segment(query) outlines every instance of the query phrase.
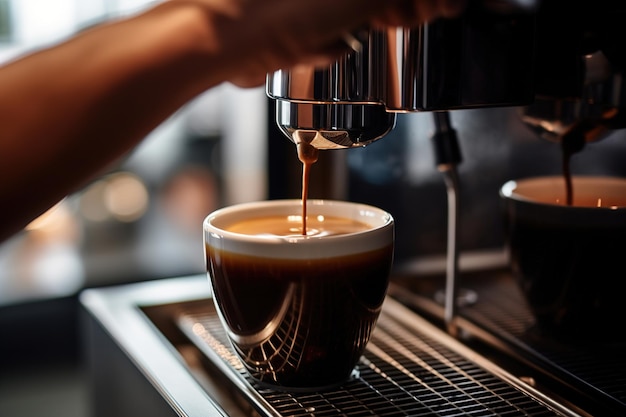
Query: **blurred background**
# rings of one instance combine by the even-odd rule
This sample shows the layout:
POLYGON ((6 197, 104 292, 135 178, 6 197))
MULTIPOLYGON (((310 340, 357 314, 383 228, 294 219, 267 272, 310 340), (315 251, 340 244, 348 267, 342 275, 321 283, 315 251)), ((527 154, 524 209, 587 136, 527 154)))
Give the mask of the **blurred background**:
MULTIPOLYGON (((186 105, 149 135, 142 144, 113 169, 74 195, 69 196, 27 227, 25 231, 0 244, 0 415, 26 416, 41 415, 88 415, 86 389, 82 375, 77 294, 84 288, 113 285, 204 272, 201 223, 204 216, 222 204, 267 198, 266 151, 266 99, 263 89, 241 90, 225 84, 207 92, 186 105)), ((42 47, 56 43, 95 24, 135 13, 150 5, 147 0, 0 0, 0 64, 42 47)), ((43 181, 55 181, 52 173, 43 181)))
MULTIPOLYGON (((242 90, 225 83, 195 98, 146 137, 143 143, 108 173, 62 201, 21 233, 0 244, 0 415, 23 416, 42 415, 84 416, 89 414, 89 399, 82 366, 78 294, 84 289, 200 273, 204 273, 201 220, 211 211, 225 205, 251 200, 300 197, 301 168, 293 146, 274 126, 274 109, 263 88, 242 90)), ((443 179, 435 166, 431 137, 433 129, 432 113, 399 115, 395 130, 387 137, 363 149, 324 152, 312 172, 310 198, 344 198, 374 204, 390 211, 397 221, 396 267, 403 268, 422 267, 425 260, 444 261, 446 242, 446 193, 443 179)), ((463 159, 459 167, 461 182, 460 250, 466 253, 503 253, 503 239, 498 188, 509 179, 561 173, 561 152, 558 145, 538 138, 521 121, 516 108, 451 111, 451 122, 458 132, 463 159)), ((0 64, 60 40, 102 21, 136 13, 152 3, 144 0, 0 0, 0 64)), ((623 132, 615 132, 605 139, 589 145, 572 159, 573 174, 626 176, 626 139, 623 132)), ((55 181, 53 172, 44 181, 55 181)))

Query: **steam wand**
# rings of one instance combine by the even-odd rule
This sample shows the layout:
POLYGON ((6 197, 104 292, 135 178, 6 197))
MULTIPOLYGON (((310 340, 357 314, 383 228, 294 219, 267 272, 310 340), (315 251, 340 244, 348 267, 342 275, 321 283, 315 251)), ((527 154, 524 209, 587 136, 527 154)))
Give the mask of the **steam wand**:
POLYGON ((446 277, 444 309, 444 319, 447 330, 452 336, 457 337, 458 333, 458 328, 456 323, 459 261, 458 238, 459 206, 459 194, 460 184, 457 166, 462 160, 461 153, 455 129, 451 125, 448 111, 434 112, 435 132, 432 138, 435 151, 437 169, 443 174, 446 187, 448 204, 447 242, 446 277))

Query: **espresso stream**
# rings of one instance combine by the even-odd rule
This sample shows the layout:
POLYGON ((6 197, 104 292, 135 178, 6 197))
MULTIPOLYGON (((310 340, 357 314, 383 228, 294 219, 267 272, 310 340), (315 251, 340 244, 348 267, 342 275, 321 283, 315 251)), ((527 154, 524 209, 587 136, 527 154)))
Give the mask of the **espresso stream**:
POLYGON ((302 235, 307 235, 307 203, 309 184, 309 179, 311 167, 318 160, 319 154, 319 150, 308 143, 302 142, 297 144, 298 159, 303 163, 302 180, 302 235))
POLYGON ((562 173, 564 178, 566 190, 566 205, 570 206, 573 205, 573 190, 571 168, 571 159, 572 155, 578 151, 567 138, 563 138, 561 145, 562 153, 562 173))
POLYGON ((580 152, 585 146, 586 141, 585 136, 581 134, 574 129, 573 129, 568 133, 564 134, 561 139, 562 163, 562 171, 565 182, 566 190, 566 205, 570 206, 573 205, 574 198, 574 194, 572 182, 571 165, 571 157, 576 153, 580 152))

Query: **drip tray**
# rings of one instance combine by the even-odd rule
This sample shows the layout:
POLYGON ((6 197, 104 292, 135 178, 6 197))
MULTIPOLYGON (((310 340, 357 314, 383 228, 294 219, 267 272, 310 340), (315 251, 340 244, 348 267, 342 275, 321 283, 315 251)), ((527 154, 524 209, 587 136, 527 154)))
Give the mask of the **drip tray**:
POLYGON ((343 385, 326 391, 310 393, 288 392, 257 385, 247 374, 229 344, 222 326, 210 300, 198 307, 179 308, 176 323, 178 327, 202 353, 214 367, 218 369, 261 416, 335 416, 339 415, 362 416, 456 416, 464 415, 479 416, 572 416, 577 414, 550 399, 497 366, 392 299, 388 298, 366 351, 357 366, 353 377, 343 385))
MULTIPOLYGON (((462 274, 460 278, 461 288, 472 293, 476 297, 473 301, 459 306, 457 322, 460 328, 473 337, 493 347, 510 361, 512 359, 533 369, 534 380, 542 379, 542 385, 561 391, 559 395, 587 410, 590 414, 608 416, 626 416, 626 341, 603 343, 597 340, 562 340, 538 330, 533 316, 508 269, 494 269, 462 274)), ((441 292, 446 279, 442 276, 422 277, 418 279, 412 276, 396 277, 389 294, 417 313, 431 318, 432 322, 442 322, 444 313, 443 304, 436 299, 441 292)), ((473 347, 484 353, 484 348, 473 347)))

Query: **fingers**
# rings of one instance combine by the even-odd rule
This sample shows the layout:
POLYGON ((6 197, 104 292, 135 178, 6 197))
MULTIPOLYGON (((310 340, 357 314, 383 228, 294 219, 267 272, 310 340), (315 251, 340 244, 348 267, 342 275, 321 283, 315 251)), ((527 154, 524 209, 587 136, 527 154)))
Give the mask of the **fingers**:
POLYGON ((240 86, 262 85, 262 74, 281 68, 288 68, 301 64, 316 66, 327 65, 353 48, 359 48, 345 36, 356 28, 372 25, 379 27, 399 26, 413 27, 439 17, 452 17, 458 15, 463 9, 467 0, 263 0, 177 0, 200 4, 209 11, 217 28, 218 40, 222 45, 217 50, 239 52, 229 57, 239 60, 230 79, 240 86))
POLYGON ((466 5, 466 0, 441 0, 437 3, 439 3, 439 11, 443 17, 455 17, 459 15, 465 9, 466 5))
MULTIPOLYGON (((286 69, 296 65, 302 65, 308 67, 315 67, 322 68, 327 67, 351 50, 350 46, 343 41, 339 41, 326 47, 320 52, 303 54, 293 61, 288 63, 286 69)), ((266 80, 266 74, 253 71, 237 75, 237 77, 233 77, 230 81, 237 86, 247 88, 260 86, 264 84, 266 80)))
POLYGON ((454 17, 460 14, 465 7, 466 0, 388 0, 381 13, 375 20, 374 23, 379 26, 399 26, 412 27, 440 17, 454 17))

